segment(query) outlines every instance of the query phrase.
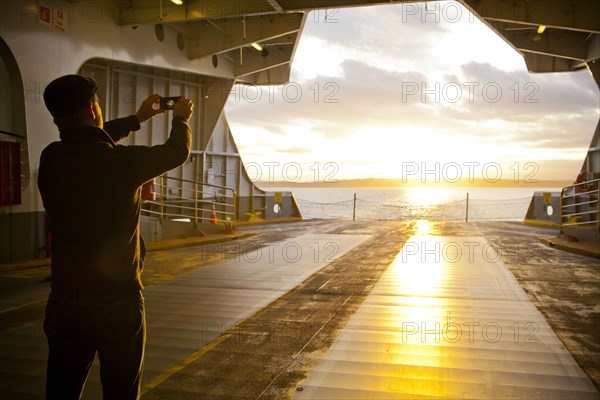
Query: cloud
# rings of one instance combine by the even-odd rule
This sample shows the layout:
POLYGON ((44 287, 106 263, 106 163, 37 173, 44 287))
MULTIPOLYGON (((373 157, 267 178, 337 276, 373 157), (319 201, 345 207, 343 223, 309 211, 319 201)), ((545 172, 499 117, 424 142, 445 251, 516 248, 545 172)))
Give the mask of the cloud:
POLYGON ((379 170, 381 174, 393 174, 393 167, 384 167, 385 159, 472 161, 489 160, 506 163, 541 162, 545 171, 573 175, 561 168, 579 168, 599 117, 599 94, 596 84, 586 71, 560 74, 530 74, 518 54, 480 22, 465 14, 460 21, 435 21, 433 14, 424 15, 407 4, 331 11, 325 24, 323 10, 310 15, 297 52, 290 83, 276 87, 237 87, 227 103, 226 111, 241 153, 257 158, 293 158, 301 160, 333 160, 344 165, 343 171, 350 175, 379 170))
POLYGON ((314 149, 305 147, 289 147, 287 148, 283 148, 277 149, 280 151, 287 154, 295 154, 300 155, 309 154, 314 151, 314 149))

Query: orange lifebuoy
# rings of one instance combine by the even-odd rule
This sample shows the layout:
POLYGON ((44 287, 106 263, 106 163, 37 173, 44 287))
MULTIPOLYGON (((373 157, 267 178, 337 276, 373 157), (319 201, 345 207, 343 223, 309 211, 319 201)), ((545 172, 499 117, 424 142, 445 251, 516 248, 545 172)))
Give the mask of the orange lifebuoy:
MULTIPOLYGON (((578 175, 575 181, 575 184, 579 184, 584 183, 587 181, 587 174, 585 171, 581 171, 578 175)), ((591 188, 592 187, 588 184, 585 184, 577 186, 576 191, 579 193, 588 192, 591 188)))

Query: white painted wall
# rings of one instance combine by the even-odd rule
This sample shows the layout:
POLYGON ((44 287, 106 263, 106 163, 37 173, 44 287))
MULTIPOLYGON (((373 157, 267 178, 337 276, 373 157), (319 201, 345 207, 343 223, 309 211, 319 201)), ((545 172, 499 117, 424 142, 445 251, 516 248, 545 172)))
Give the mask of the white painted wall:
POLYGON ((27 143, 32 176, 31 184, 27 185, 23 194, 23 205, 11 207, 9 212, 26 212, 42 210, 35 182, 35 177, 41 152, 49 143, 58 139, 58 132, 43 102, 43 90, 49 82, 62 75, 76 73, 88 59, 100 58, 186 71, 207 75, 233 79, 233 72, 228 62, 220 62, 217 68, 213 67, 210 57, 200 60, 189 60, 184 50, 180 50, 177 45, 177 33, 166 24, 164 41, 160 42, 157 38, 154 25, 134 27, 115 24, 116 2, 110 0, 71 2, 58 1, 0 0, 0 35, 7 44, 16 60, 23 80, 27 131, 27 143), (66 32, 55 29, 40 22, 38 13, 40 4, 63 10, 66 32))

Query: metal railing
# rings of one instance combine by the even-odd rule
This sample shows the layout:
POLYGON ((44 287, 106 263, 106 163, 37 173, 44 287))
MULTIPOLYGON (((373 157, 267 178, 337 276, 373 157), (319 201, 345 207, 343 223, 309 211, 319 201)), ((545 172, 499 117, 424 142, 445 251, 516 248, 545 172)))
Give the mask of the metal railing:
POLYGON ((142 214, 157 217, 161 223, 166 219, 175 220, 188 220, 197 224, 202 223, 214 223, 235 224, 237 212, 236 207, 236 192, 231 188, 183 179, 169 177, 164 175, 155 179, 153 184, 148 184, 148 189, 143 191, 146 198, 142 204, 142 214))
POLYGON ((560 209, 560 232, 562 235, 564 227, 573 228, 600 228, 600 203, 598 200, 600 192, 600 179, 590 181, 576 184, 563 188, 561 192, 560 209))

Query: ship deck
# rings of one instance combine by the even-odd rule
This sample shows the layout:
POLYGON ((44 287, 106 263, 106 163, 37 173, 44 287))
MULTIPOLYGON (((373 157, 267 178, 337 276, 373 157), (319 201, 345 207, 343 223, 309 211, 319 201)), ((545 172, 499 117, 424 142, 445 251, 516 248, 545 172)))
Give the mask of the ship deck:
MULTIPOLYGON (((600 312, 600 260, 547 247, 538 238, 553 236, 553 228, 528 226, 513 222, 470 222, 313 220, 309 221, 241 227, 238 236, 195 238, 156 245, 147 257, 144 275, 148 332, 142 399, 282 398, 315 399, 352 398, 513 398, 598 399, 600 383, 600 312)), ((0 313, 2 317, 0 351, 0 397, 14 399, 42 399, 45 377, 46 342, 42 328, 44 303, 49 291, 47 266, 34 264, 2 269, 0 276, 0 313)), ((96 363, 87 381, 84 399, 102 399, 96 363)))

